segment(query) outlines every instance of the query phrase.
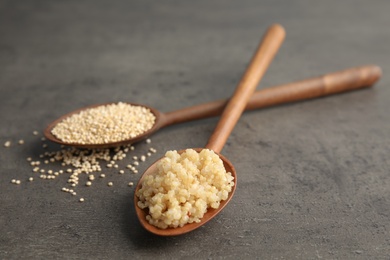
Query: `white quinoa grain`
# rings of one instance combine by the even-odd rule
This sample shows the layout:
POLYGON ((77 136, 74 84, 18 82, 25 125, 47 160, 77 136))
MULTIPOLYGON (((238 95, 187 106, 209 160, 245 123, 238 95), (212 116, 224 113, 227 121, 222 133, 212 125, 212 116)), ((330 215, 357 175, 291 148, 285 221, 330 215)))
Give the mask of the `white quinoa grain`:
POLYGON ((107 185, 111 187, 112 185, 113 187, 113 182, 108 182, 107 185))
POLYGON ((11 146, 11 141, 7 141, 4 143, 4 147, 5 147, 7 148, 11 146))
POLYGON ((80 198, 79 200, 80 202, 84 202, 85 201, 84 198, 80 198))
POLYGON ((33 131, 33 135, 38 135, 40 133, 37 131, 33 131))
POLYGON ((93 144, 101 144, 120 141, 135 137, 147 131, 152 128, 155 122, 155 115, 148 109, 141 106, 137 106, 119 102, 120 103, 99 106, 94 108, 87 109, 77 114, 72 115, 56 125, 52 130, 52 134, 61 140, 68 143, 93 144))
POLYGON ((146 139, 146 143, 149 144, 151 143, 151 139, 147 138, 149 139, 146 139))
POLYGON ((34 180, 33 177, 29 177, 29 179, 27 179, 31 182, 34 180))
POLYGON ((233 178, 230 172, 226 172, 223 162, 212 150, 204 149, 199 153, 192 149, 188 149, 181 154, 174 151, 168 151, 162 159, 158 161, 156 174, 146 176, 143 180, 141 188, 136 192, 136 196, 139 198, 138 205, 141 209, 148 208, 150 213, 145 218, 150 224, 162 229, 181 227, 188 223, 199 222, 209 208, 218 208, 221 201, 226 200, 234 185, 233 178))
POLYGON ((21 181, 20 180, 16 180, 15 184, 19 185, 20 183, 21 185, 21 181))
POLYGON ((24 140, 20 139, 18 142, 19 145, 20 143, 20 145, 24 144, 24 140))
POLYGON ((133 182, 129 182, 128 185, 129 186, 133 186, 135 184, 133 182))
POLYGON ((106 177, 105 174, 100 174, 100 178, 105 178, 106 177))
POLYGON ((86 184, 86 186, 91 186, 92 184, 92 182, 91 181, 87 181, 86 184))

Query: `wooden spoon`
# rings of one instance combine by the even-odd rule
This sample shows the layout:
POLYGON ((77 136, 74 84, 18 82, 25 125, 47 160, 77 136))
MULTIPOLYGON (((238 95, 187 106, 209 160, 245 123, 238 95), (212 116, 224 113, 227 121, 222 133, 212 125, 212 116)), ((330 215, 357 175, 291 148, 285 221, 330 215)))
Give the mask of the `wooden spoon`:
MULTIPOLYGON (((221 203, 218 209, 213 210, 209 209, 199 223, 193 223, 187 224, 182 227, 175 228, 159 229, 149 223, 145 218, 148 213, 147 209, 142 210, 137 206, 139 201, 136 195, 137 191, 142 187, 142 182, 146 175, 156 174, 156 162, 147 169, 139 181, 135 190, 134 199, 135 210, 141 224, 145 229, 155 234, 163 236, 171 236, 183 234, 191 231, 203 225, 217 215, 226 205, 231 199, 236 188, 237 182, 237 177, 235 169, 228 159, 223 156, 219 153, 222 149, 227 139, 245 108, 246 105, 269 65, 280 46, 285 36, 285 30, 279 25, 273 25, 267 31, 262 41, 254 55, 245 73, 232 97, 226 106, 218 123, 205 148, 212 150, 217 153, 223 162, 227 172, 231 172, 234 179, 234 185, 227 199, 221 203)), ((202 148, 196 148, 197 152, 201 152, 202 148)))
MULTIPOLYGON (((374 83, 380 78, 382 73, 380 67, 375 65, 364 66, 352 68, 304 80, 268 88, 256 91, 247 104, 245 110, 251 110, 316 98, 354 90, 373 86, 374 83)), ((160 129, 167 126, 210 117, 221 115, 228 101, 227 99, 197 105, 166 113, 163 113, 149 106, 133 103, 127 104, 142 106, 148 108, 155 115, 156 119, 154 126, 150 129, 142 134, 134 138, 130 138, 119 142, 100 144, 89 144, 67 143, 62 141, 52 134, 52 129, 59 123, 66 118, 87 109, 114 103, 108 103, 90 106, 77 110, 62 116, 51 123, 47 127, 44 131, 44 134, 47 139, 62 145, 68 145, 83 148, 106 148, 135 143, 144 139, 160 129)))

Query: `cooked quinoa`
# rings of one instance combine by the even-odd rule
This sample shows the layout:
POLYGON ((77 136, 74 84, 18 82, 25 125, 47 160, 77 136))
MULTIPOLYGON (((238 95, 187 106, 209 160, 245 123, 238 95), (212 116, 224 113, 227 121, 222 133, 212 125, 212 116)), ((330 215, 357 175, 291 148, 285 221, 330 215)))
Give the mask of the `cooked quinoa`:
POLYGON ((233 178, 230 172, 226 172, 223 162, 216 153, 208 149, 204 149, 199 153, 192 149, 188 149, 180 154, 176 151, 168 151, 162 159, 158 161, 156 174, 146 176, 142 183, 142 187, 137 191, 136 195, 139 199, 138 206, 142 209, 148 208, 149 213, 146 217, 149 223, 161 229, 181 227, 188 223, 199 222, 209 208, 218 208, 221 201, 226 200, 234 185, 233 178))
POLYGON ((93 144, 103 144, 122 141, 127 139, 136 137, 152 128, 155 122, 156 117, 148 108, 141 106, 127 104, 127 103, 120 102, 118 103, 99 106, 94 108, 90 108, 68 117, 56 125, 51 131, 54 136, 66 143, 93 144))

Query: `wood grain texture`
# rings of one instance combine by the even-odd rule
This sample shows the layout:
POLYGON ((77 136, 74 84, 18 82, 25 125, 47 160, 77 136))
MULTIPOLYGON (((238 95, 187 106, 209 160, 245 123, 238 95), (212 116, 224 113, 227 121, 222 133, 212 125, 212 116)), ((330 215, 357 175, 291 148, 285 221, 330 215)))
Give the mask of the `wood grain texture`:
MULTIPOLYGON (((379 80, 382 74, 381 68, 376 65, 367 65, 347 69, 315 77, 258 90, 253 94, 244 110, 253 110, 278 105, 318 98, 345 92, 371 87, 379 80)), ((216 116, 221 115, 229 100, 225 99, 201 104, 162 114, 161 122, 161 127, 216 116)))
POLYGON ((221 151, 227 139, 234 127, 245 108, 249 100, 278 50, 285 37, 285 32, 282 26, 275 24, 269 28, 264 36, 249 65, 234 93, 232 97, 229 101, 214 131, 205 147, 213 150, 217 152, 221 151))

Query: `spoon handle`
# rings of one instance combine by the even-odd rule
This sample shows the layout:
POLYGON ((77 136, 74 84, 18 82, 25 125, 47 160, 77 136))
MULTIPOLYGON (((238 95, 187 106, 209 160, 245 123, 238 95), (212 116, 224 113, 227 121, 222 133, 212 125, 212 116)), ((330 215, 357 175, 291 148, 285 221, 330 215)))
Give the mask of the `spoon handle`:
POLYGON ((285 37, 285 32, 283 27, 277 24, 275 24, 268 29, 261 42, 235 91, 233 95, 227 104, 217 125, 214 131, 205 147, 219 153, 222 149, 235 125, 245 108, 249 100, 278 50, 285 37))
MULTIPOLYGON (((381 77, 382 72, 380 67, 375 65, 368 65, 366 66, 356 67, 343 70, 316 77, 290 83, 267 88, 256 91, 249 101, 245 109, 251 110, 300 101, 322 97, 363 88, 372 87, 375 82, 381 77)), ((228 101, 227 99, 197 105, 166 113, 165 114, 165 126, 211 117, 217 116, 221 114, 228 101)))

